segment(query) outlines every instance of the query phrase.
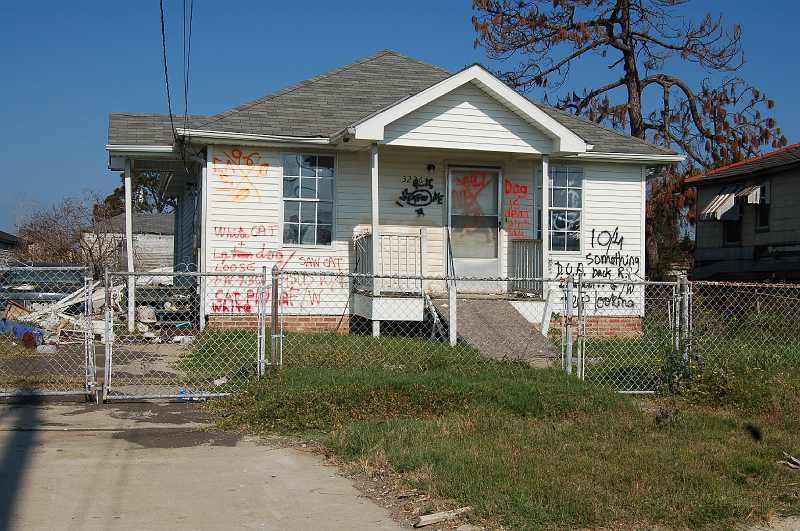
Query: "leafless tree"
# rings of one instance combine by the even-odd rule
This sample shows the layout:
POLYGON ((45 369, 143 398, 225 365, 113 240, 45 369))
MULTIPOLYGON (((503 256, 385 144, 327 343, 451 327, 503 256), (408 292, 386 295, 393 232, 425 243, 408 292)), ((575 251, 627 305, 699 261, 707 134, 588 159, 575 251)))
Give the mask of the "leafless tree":
POLYGON ((121 237, 113 228, 110 219, 102 205, 98 207, 98 196, 90 195, 86 199, 66 198, 60 202, 48 207, 34 209, 18 227, 17 231, 21 244, 16 253, 18 259, 28 262, 55 264, 83 265, 97 276, 107 268, 115 265, 120 255, 121 237))
POLYGON ((483 45, 491 58, 505 61, 511 67, 498 73, 511 85, 524 90, 534 87, 558 90, 563 88, 572 70, 584 60, 605 61, 610 75, 580 92, 573 90, 559 98, 557 106, 593 120, 629 130, 631 135, 680 150, 687 155, 686 173, 730 163, 758 153, 764 147, 778 147, 786 144, 786 139, 766 111, 775 105, 761 91, 733 74, 743 63, 740 25, 724 25, 722 16, 707 15, 693 21, 683 8, 690 0, 474 0, 473 24, 477 32, 476 46, 483 45), (679 63, 691 63, 710 76, 695 86, 670 71, 679 63))
POLYGON ((684 187, 684 177, 759 154, 762 150, 787 145, 787 141, 768 112, 775 104, 760 90, 736 75, 744 60, 741 44, 742 30, 738 24, 726 25, 722 16, 689 17, 686 6, 691 0, 474 0, 473 25, 477 33, 475 45, 485 47, 490 58, 503 62, 499 74, 506 82, 523 91, 541 87, 546 92, 560 92, 556 106, 599 123, 626 130, 633 136, 685 153, 686 161, 677 171, 654 168, 648 187, 647 224, 648 266, 659 264, 659 257, 673 257, 686 246, 679 243, 688 232, 679 228, 693 225, 695 190, 684 187), (580 90, 565 90, 572 71, 591 61, 605 63, 609 75, 580 90), (702 80, 695 85, 675 73, 676 66, 695 66, 702 80))

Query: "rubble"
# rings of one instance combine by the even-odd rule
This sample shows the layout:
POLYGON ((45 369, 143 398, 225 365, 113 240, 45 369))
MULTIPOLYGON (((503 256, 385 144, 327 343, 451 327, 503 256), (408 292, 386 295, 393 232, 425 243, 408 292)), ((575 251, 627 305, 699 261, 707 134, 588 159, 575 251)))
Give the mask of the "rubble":
MULTIPOLYGON (((84 342, 87 327, 93 336, 106 343, 105 311, 110 310, 124 322, 128 310, 123 306, 126 284, 120 283, 111 287, 109 294, 101 281, 96 281, 83 286, 53 302, 31 304, 11 299, 5 301, 5 306, 0 313, 0 332, 12 333, 31 349, 44 345, 48 346, 84 342), (87 298, 87 288, 91 304, 91 315, 86 316, 82 310, 87 298)), ((153 274, 136 278, 137 298, 139 303, 138 289, 142 290, 142 302, 136 308, 135 331, 153 343, 161 343, 160 328, 166 325, 177 328, 191 328, 193 322, 185 318, 191 311, 191 295, 172 293, 176 290, 173 276, 157 274, 171 272, 172 268, 159 268, 148 272, 153 274)), ((187 334, 179 337, 178 343, 187 344, 193 340, 193 335, 187 334)), ((26 286, 18 285, 15 290, 20 291, 26 286)))

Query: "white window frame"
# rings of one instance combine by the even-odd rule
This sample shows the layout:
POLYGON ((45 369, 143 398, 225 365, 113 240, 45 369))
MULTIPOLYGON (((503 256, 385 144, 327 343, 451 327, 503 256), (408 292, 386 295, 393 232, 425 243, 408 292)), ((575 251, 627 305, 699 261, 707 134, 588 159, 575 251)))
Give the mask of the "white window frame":
POLYGON ((548 185, 547 189, 548 197, 547 211, 548 221, 548 230, 547 234, 542 236, 547 238, 547 246, 551 253, 570 253, 572 254, 581 253, 583 248, 583 209, 585 201, 584 191, 585 175, 584 167, 561 165, 551 163, 548 167, 548 185), (579 229, 577 231, 555 230, 553 226, 551 214, 556 211, 577 212, 578 216, 579 229), (553 196, 554 188, 566 190, 569 197, 569 190, 580 190, 580 207, 563 207, 554 205, 553 196), (566 234, 565 236, 571 233, 577 233, 578 245, 578 249, 554 249, 552 246, 552 234, 557 232, 566 234), (557 170, 567 171, 567 177, 571 171, 580 172, 580 188, 567 186, 565 187, 554 187, 555 182, 554 175, 557 170))
MULTIPOLYGON (((336 223, 336 183, 338 171, 338 161, 336 155, 329 153, 283 152, 281 158, 280 223, 280 232, 281 244, 286 247, 315 248, 329 249, 333 247, 335 239, 336 223), (332 182, 331 197, 330 201, 317 198, 305 198, 301 197, 293 198, 285 197, 284 183, 286 178, 299 178, 301 188, 303 176, 299 175, 287 175, 285 162, 286 158, 291 156, 300 157, 328 157, 333 159, 333 176, 330 178, 332 182), (313 203, 331 203, 331 236, 330 243, 317 244, 317 228, 320 224, 315 214, 314 232, 315 236, 314 243, 290 242, 285 241, 285 224, 300 225, 299 218, 297 223, 285 221, 286 202, 313 203)), ((317 160, 315 167, 315 176, 306 178, 320 179, 318 172, 319 165, 317 160)))

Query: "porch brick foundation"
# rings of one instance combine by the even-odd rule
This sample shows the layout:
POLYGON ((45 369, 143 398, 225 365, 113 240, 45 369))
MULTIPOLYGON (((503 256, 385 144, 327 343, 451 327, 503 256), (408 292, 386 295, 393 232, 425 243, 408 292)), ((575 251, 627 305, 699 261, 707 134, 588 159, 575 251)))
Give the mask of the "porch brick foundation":
MULTIPOLYGON (((631 338, 641 337, 643 333, 642 317, 637 316, 633 317, 609 316, 587 316, 585 319, 585 330, 587 337, 631 338)), ((561 318, 554 318, 551 322, 551 329, 560 330, 562 323, 561 318)))
MULTIPOLYGON (((313 333, 336 332, 340 334, 348 334, 350 329, 350 316, 331 315, 298 316, 292 315, 282 316, 283 331, 297 333, 313 333)), ((256 329, 258 322, 258 316, 249 314, 213 314, 208 316, 207 327, 211 329, 256 329)), ((271 325, 271 319, 268 315, 265 321, 267 330, 271 325)))

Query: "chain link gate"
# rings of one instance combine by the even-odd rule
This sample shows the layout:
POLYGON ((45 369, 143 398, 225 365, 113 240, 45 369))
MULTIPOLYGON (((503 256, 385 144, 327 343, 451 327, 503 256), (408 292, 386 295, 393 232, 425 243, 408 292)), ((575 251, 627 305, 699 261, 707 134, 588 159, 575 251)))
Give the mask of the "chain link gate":
POLYGON ((688 363, 691 346, 691 287, 684 277, 675 282, 623 281, 600 281, 569 277, 561 288, 563 293, 562 346, 564 370, 569 373, 574 372, 579 379, 605 386, 623 393, 655 393, 669 383, 675 372, 688 363))
POLYGON ((92 306, 94 291, 100 284, 88 276, 85 268, 64 266, 42 267, 23 267, 0 268, 0 397, 41 396, 91 396, 95 387, 93 343, 92 306))
POLYGON ((193 400, 226 395, 243 388, 254 377, 264 374, 268 347, 266 342, 267 310, 271 298, 270 279, 265 268, 261 273, 198 273, 194 272, 110 273, 106 275, 107 296, 113 299, 116 293, 117 303, 109 300, 105 316, 107 340, 105 350, 102 400, 167 399, 193 400))

